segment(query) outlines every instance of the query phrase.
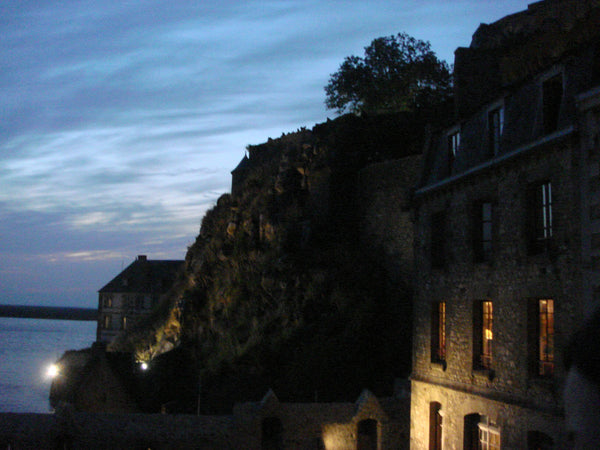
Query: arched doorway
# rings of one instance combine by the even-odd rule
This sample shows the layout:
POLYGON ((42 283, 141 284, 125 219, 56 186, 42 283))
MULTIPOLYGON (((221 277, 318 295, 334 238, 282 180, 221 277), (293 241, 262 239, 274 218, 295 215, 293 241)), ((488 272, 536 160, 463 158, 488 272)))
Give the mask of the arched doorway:
POLYGON ((261 448, 264 450, 279 450, 283 449, 283 427, 280 419, 276 417, 268 417, 263 419, 261 429, 261 448))
POLYGON ((429 445, 429 450, 442 450, 442 425, 441 404, 438 402, 430 402, 430 422, 429 445))
POLYGON ((378 450, 377 427, 377 421, 373 419, 368 419, 358 422, 357 450, 378 450))

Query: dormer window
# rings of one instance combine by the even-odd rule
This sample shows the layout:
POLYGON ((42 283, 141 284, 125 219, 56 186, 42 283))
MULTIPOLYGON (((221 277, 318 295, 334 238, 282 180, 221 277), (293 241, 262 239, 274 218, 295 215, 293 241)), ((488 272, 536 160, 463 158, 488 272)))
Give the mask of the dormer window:
POLYGON ((501 137, 503 132, 504 120, 504 108, 501 106, 493 109, 488 112, 488 139, 489 153, 490 157, 497 156, 500 150, 500 145, 501 137))
POLYGON ((447 143, 448 163, 449 173, 452 174, 454 170, 455 160, 457 156, 460 146, 460 133, 457 129, 448 134, 447 139, 447 143))
POLYGON ((544 134, 550 134, 558 129, 560 108, 563 94, 563 75, 560 73, 545 80, 542 84, 543 130, 544 134))

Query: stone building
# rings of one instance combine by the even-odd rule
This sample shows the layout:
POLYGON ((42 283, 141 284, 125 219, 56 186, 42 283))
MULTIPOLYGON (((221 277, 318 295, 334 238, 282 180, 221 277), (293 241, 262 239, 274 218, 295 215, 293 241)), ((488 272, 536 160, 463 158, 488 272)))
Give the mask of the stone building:
POLYGON ((184 260, 148 260, 146 255, 139 255, 137 259, 106 285, 99 290, 97 341, 102 342, 110 342, 123 330, 124 330, 140 317, 148 314, 157 303, 161 295, 167 292, 174 282, 179 271, 183 266, 184 260))
POLYGON ((413 345, 413 369, 411 377, 411 449, 518 449, 563 448, 565 435, 561 396, 565 376, 562 351, 571 333, 597 300, 600 264, 600 183, 598 162, 600 149, 600 1, 549 0, 530 4, 528 9, 477 29, 469 48, 458 48, 455 53, 456 121, 451 127, 432 133, 424 157, 423 174, 415 193, 415 283, 418 287, 414 304, 413 345))

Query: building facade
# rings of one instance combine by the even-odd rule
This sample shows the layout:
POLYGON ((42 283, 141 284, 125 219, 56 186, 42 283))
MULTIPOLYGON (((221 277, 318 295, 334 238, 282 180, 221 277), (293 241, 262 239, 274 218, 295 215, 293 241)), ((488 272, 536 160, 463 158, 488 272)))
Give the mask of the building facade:
POLYGON ((176 260, 148 260, 145 255, 139 255, 137 259, 99 291, 97 335, 96 340, 100 342, 110 342, 121 332, 141 317, 147 315, 157 304, 161 295, 167 292, 174 282, 179 271, 183 267, 184 261, 176 260))
POLYGON ((455 63, 456 121, 452 126, 432 134, 425 156, 423 175, 415 194, 415 238, 416 290, 413 331, 413 371, 411 377, 411 449, 538 449, 563 448, 565 437, 561 392, 565 376, 562 351, 571 334, 596 302, 600 244, 598 224, 600 205, 598 177, 600 71, 599 2, 555 0, 532 3, 527 10, 479 27, 469 48, 457 49, 455 63))

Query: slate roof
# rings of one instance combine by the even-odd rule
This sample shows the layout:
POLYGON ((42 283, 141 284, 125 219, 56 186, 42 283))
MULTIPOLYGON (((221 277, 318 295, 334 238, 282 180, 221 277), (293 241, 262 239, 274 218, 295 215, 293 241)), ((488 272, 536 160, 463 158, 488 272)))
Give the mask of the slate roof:
POLYGON ((170 287, 176 278, 177 274, 184 264, 184 260, 148 260, 143 255, 138 258, 107 284, 99 290, 99 293, 118 293, 122 292, 155 293, 160 294, 166 292, 170 287))
POLYGON ((240 162, 231 172, 232 173, 247 169, 250 167, 250 160, 245 154, 243 158, 240 162))

